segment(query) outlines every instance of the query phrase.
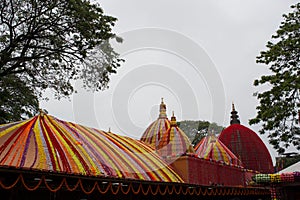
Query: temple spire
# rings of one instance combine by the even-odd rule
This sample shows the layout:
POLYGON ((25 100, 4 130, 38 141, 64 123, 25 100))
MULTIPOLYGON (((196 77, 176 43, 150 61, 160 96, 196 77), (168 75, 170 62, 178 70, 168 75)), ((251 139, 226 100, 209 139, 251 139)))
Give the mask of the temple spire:
POLYGON ((174 114, 174 111, 172 111, 172 115, 170 124, 172 125, 170 126, 176 126, 177 125, 176 118, 174 114))
POLYGON ((230 123, 231 125, 234 124, 240 124, 239 116, 236 114, 238 113, 235 109, 234 103, 232 103, 231 119, 230 123))
POLYGON ((165 118, 167 118, 166 111, 166 105, 163 100, 163 98, 161 98, 160 110, 158 111, 160 111, 159 116, 160 119, 165 118))

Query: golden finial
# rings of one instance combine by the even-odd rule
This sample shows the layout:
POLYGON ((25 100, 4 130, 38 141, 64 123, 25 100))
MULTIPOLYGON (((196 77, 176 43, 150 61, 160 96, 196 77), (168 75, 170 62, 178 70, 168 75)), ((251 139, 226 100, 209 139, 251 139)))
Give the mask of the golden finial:
POLYGON ((174 114, 174 111, 172 111, 171 124, 171 126, 173 126, 177 125, 176 118, 174 114))
POLYGON ((167 118, 166 111, 166 105, 163 100, 163 98, 161 98, 160 111, 159 109, 160 115, 159 113, 159 118, 167 118))

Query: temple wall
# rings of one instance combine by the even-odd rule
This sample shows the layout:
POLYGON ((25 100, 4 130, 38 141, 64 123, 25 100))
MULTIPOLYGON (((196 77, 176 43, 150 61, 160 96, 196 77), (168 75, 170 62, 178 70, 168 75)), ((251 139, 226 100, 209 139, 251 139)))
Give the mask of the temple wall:
POLYGON ((194 157, 188 156, 182 156, 176 160, 171 163, 171 167, 180 175, 181 175, 184 181, 191 184, 203 185, 226 186, 247 186, 252 177, 255 173, 246 170, 242 168, 226 165, 219 163, 194 157))

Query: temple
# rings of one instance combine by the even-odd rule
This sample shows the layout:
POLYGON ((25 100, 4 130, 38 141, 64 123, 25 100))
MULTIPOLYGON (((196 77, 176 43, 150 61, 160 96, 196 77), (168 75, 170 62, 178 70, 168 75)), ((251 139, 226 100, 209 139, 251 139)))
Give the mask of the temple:
POLYGON ((239 118, 233 105, 230 125, 218 137, 212 131, 194 147, 186 135, 177 124, 174 112, 169 121, 166 112, 166 105, 162 99, 159 110, 158 119, 151 123, 139 140, 100 130, 61 120, 56 118, 41 111, 39 115, 24 121, 0 125, 0 189, 3 199, 38 199, 42 196, 51 199, 76 199, 80 200, 87 199, 181 199, 185 198, 194 199, 231 199, 237 197, 241 199, 269 199, 271 193, 268 188, 253 184, 253 178, 260 173, 272 173, 272 162, 269 152, 261 140, 254 132, 240 124, 239 118))

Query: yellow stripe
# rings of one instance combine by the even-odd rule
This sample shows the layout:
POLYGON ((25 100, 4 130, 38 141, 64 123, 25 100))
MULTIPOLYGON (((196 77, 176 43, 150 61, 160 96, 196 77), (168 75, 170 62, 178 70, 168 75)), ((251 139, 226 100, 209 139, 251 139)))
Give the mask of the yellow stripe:
POLYGON ((32 119, 28 119, 30 120, 23 121, 6 129, 2 130, 0 133, 0 137, 2 137, 11 132, 15 130, 16 129, 17 129, 22 126, 26 123, 32 119))
MULTIPOLYGON (((55 131, 55 136, 58 142, 61 143, 62 143, 67 150, 68 151, 64 153, 68 153, 70 156, 75 162, 76 163, 78 172, 85 174, 86 173, 79 159, 74 152, 73 152, 68 144, 59 133, 56 129, 59 127, 52 126, 54 125, 51 123, 56 123, 54 122, 56 121, 49 117, 49 120, 48 118, 46 119, 49 123, 48 122, 48 126, 52 128, 51 129, 54 133, 55 131)), ((63 133, 63 134, 67 133, 65 131, 59 128, 63 133)))
MULTIPOLYGON (((50 152, 48 153, 52 153, 54 161, 57 167, 55 168, 57 169, 54 169, 54 167, 52 163, 53 170, 57 170, 58 171, 59 171, 58 164, 59 166, 58 161, 55 150, 54 149, 53 145, 49 136, 49 134, 46 129, 45 126, 44 127, 41 123, 41 128, 43 129, 43 133, 44 132, 46 137, 45 140, 48 141, 50 148, 50 152)), ((48 146, 48 150, 49 152, 49 148, 48 146)), ((40 120, 40 115, 39 118, 40 120)))
POLYGON ((45 168, 47 162, 46 155, 45 151, 47 146, 44 147, 41 135, 39 127, 39 122, 36 122, 33 128, 34 134, 36 141, 37 145, 38 155, 37 155, 39 159, 37 164, 37 168, 47 169, 45 168))

